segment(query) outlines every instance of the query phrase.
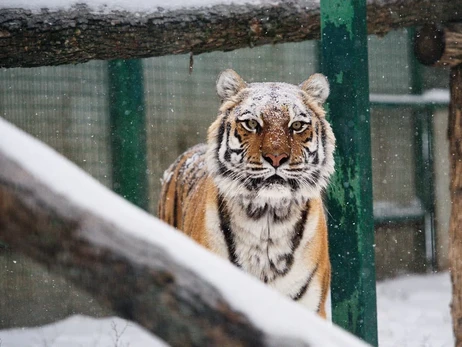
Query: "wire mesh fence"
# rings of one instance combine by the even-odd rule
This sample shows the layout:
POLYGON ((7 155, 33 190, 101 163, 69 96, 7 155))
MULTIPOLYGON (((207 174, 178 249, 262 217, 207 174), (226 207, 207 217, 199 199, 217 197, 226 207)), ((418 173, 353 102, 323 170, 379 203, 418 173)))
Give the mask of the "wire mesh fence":
POLYGON ((0 115, 4 118, 46 143, 88 172, 105 185, 110 186, 111 181, 110 164, 110 152, 109 148, 107 86, 106 63, 102 62, 92 62, 87 64, 72 66, 44 67, 29 69, 0 69, 0 115))
MULTIPOLYGON (((149 183, 149 211, 155 214, 162 173, 186 148, 206 140, 207 128, 216 116, 219 103, 215 90, 215 81, 219 72, 226 68, 233 68, 247 81, 281 81, 298 84, 319 70, 318 42, 302 42, 237 50, 232 52, 215 52, 193 57, 193 70, 190 75, 190 55, 184 55, 143 59, 146 114, 148 175, 149 183)), ((96 61, 79 65, 25 69, 0 69, 0 116, 40 139, 68 158, 108 187, 112 186, 107 63, 96 61)), ((411 207, 417 202, 415 150, 412 108, 388 109, 372 108, 371 115, 374 203, 378 206, 385 203, 405 207, 411 207)), ((412 74, 408 33, 403 30, 390 33, 385 38, 369 37, 369 61, 370 89, 372 93, 412 94, 412 74)), ((32 288, 29 269, 32 265, 14 253, 3 253, 0 260, 11 271, 2 275, 0 292, 9 292, 11 297, 0 308, 0 312, 10 311, 12 303, 31 311, 47 305, 40 299, 54 292, 60 299, 60 312, 77 312, 88 312, 91 298, 78 302, 74 290, 68 283, 37 287, 26 295, 20 295, 19 285, 32 288)), ((421 259, 420 252, 409 254, 407 249, 421 250, 421 224, 414 221, 406 224, 381 226, 377 227, 378 277, 391 275, 396 264, 389 259, 401 259, 400 263, 411 262, 400 268, 404 271, 417 271, 423 269, 416 265, 421 259)), ((447 71, 422 69, 423 88, 447 88, 447 71)), ((27 324, 0 313, 0 328, 27 324)), ((50 314, 29 324, 43 324, 59 316, 50 306, 50 314)), ((104 314, 92 310, 89 314, 104 314)))

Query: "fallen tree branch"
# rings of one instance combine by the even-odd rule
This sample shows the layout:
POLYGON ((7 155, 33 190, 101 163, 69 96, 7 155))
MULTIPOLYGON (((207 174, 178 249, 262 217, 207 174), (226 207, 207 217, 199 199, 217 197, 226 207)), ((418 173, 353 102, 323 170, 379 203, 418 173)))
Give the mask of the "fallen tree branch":
MULTIPOLYGON (((0 7, 0 67, 34 67, 38 66, 80 63, 95 59, 128 59, 187 53, 197 54, 219 50, 224 51, 273 43, 294 42, 320 38, 319 1, 309 0, 275 1, 265 0, 256 5, 220 5, 198 8, 188 7, 172 10, 158 8, 143 12, 134 12, 106 9, 102 12, 83 3, 68 9, 55 10, 43 9, 37 12, 28 9, 0 7)), ((462 20, 462 0, 368 0, 368 33, 373 34, 383 34, 398 28, 434 23, 462 20)))
POLYGON ((173 346, 365 346, 352 336, 329 325, 300 306, 275 293, 223 260, 212 255, 184 236, 112 193, 41 143, 29 137, 0 119, 0 240, 16 251, 24 253, 89 292, 104 306, 111 309, 123 318, 135 321, 173 346))

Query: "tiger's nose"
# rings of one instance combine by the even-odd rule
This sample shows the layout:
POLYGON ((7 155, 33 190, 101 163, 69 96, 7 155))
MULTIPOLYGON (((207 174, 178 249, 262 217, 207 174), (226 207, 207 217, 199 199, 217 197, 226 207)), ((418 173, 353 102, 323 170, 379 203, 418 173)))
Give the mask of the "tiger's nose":
POLYGON ((263 155, 263 158, 270 163, 273 167, 277 168, 278 167, 287 161, 289 156, 288 155, 284 153, 276 155, 268 153, 263 155))

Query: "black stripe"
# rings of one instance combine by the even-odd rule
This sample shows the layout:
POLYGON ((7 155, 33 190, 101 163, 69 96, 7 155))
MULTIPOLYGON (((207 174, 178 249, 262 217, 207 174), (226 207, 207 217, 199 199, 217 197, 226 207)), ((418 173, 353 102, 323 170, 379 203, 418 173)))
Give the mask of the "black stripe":
MULTIPOLYGON (((315 152, 314 154, 314 158, 312 164, 313 165, 318 165, 319 163, 319 149, 320 143, 323 141, 320 141, 319 128, 319 121, 318 123, 317 121, 315 130, 316 134, 316 138, 318 142, 318 148, 315 152)), ((324 146, 323 143, 322 146, 324 146)))
POLYGON ((222 121, 219 128, 218 132, 217 141, 218 147, 217 145, 216 157, 218 161, 219 159, 219 150, 221 146, 221 144, 223 140, 225 129, 225 122, 223 119, 222 121))
POLYGON ((227 206, 222 195, 220 193, 217 198, 219 218, 220 222, 220 227, 223 233, 224 238, 227 246, 229 259, 231 263, 239 267, 241 267, 237 259, 235 245, 234 236, 231 227, 231 223, 229 214, 227 210, 227 206))
POLYGON ((300 220, 296 223, 294 230, 294 234, 292 237, 292 247, 294 253, 300 244, 301 240, 303 237, 305 226, 309 212, 311 206, 310 205, 310 201, 308 201, 306 205, 306 207, 302 212, 300 220))
POLYGON ((319 152, 316 152, 313 157, 313 160, 311 164, 314 165, 318 165, 319 163, 319 152))
POLYGON ((224 160, 228 162, 232 161, 231 160, 231 153, 228 148, 225 152, 224 156, 224 160))
POLYGON ((268 205, 266 204, 262 207, 254 207, 252 203, 251 203, 247 206, 246 211, 246 213, 248 217, 254 220, 257 220, 261 218, 265 215, 268 210, 268 205))
POLYGON ((231 130, 231 125, 232 124, 228 123, 226 125, 226 132, 227 138, 229 141, 229 137, 231 130))
POLYGON ((314 171, 310 173, 311 178, 315 183, 319 181, 320 175, 321 174, 320 170, 314 170, 314 171))
POLYGON ((234 136, 239 140, 237 141, 242 142, 241 136, 239 134, 237 130, 237 128, 235 128, 234 131, 234 136))
POLYGON ((305 227, 308 215, 310 208, 310 204, 309 200, 306 206, 306 207, 302 212, 300 220, 296 223, 294 230, 294 234, 292 236, 291 245, 292 253, 288 256, 287 261, 287 269, 286 273, 289 271, 293 264, 294 260, 294 254, 297 249, 298 248, 303 237, 305 227))
POLYGON ((309 136, 303 141, 303 143, 307 143, 312 141, 313 137, 313 132, 314 134, 312 127, 312 123, 311 121, 308 123, 311 128, 311 132, 309 136))
POLYGON ((316 266, 307 279, 307 280, 304 285, 300 288, 299 292, 294 296, 292 296, 292 298, 295 302, 296 301, 300 300, 307 291, 312 280, 312 279, 317 271, 318 267, 318 264, 316 264, 316 266))
POLYGON ((217 146, 215 155, 216 161, 217 162, 219 166, 219 170, 221 174, 223 174, 228 171, 227 170, 226 167, 222 164, 219 157, 219 153, 222 143, 224 135, 225 129, 225 124, 224 119, 220 125, 217 138, 217 146))
POLYGON ((250 178, 246 180, 245 180, 244 184, 247 189, 251 191, 258 189, 261 184, 263 180, 262 178, 250 178))
POLYGON ((283 276, 287 274, 291 268, 294 262, 294 255, 296 251, 300 244, 303 237, 305 226, 310 208, 310 205, 308 201, 306 208, 302 211, 300 220, 295 225, 291 241, 291 253, 282 256, 277 260, 281 261, 285 260, 286 265, 284 269, 282 270, 277 269, 273 262, 270 262, 270 266, 279 276, 283 276))
POLYGON ((293 192, 298 190, 300 186, 299 181, 296 179, 289 178, 287 181, 291 188, 291 189, 293 192))
POLYGON ((327 164, 326 163, 327 158, 326 151, 326 147, 327 137, 325 128, 325 124, 321 121, 321 141, 322 147, 324 150, 324 158, 322 164, 323 165, 327 164))
POLYGON ((178 220, 177 216, 178 212, 178 191, 179 190, 175 189, 173 207, 173 227, 178 228, 178 220))
POLYGON ((215 156, 217 164, 218 164, 219 172, 221 175, 226 176, 230 174, 231 172, 226 167, 220 160, 219 156, 219 152, 221 147, 224 136, 225 130, 225 120, 222 120, 218 131, 217 142, 217 146, 215 156))

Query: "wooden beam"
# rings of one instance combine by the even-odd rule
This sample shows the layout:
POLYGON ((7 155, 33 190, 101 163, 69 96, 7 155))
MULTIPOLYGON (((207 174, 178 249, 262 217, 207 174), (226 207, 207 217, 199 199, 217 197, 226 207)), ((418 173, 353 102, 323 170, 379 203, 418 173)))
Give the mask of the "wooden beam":
MULTIPOLYGON (((83 4, 67 10, 58 10, 46 9, 36 12, 27 9, 2 7, 0 2, 0 67, 31 67, 49 65, 80 63, 95 59, 138 58, 187 53, 196 54, 220 50, 224 51, 267 44, 302 41, 319 38, 319 1, 307 0, 277 1, 263 0, 257 5, 217 5, 205 8, 197 8, 187 7, 175 10, 155 9, 148 13, 140 13, 117 11, 100 13, 83 4)), ((403 27, 462 20, 462 0, 441 0, 437 1, 407 0, 370 0, 367 7, 368 21, 368 33, 373 34, 384 34, 391 30, 403 27)))
POLYGON ((432 24, 425 25, 417 31, 414 41, 414 51, 417 58, 422 64, 430 66, 448 66, 453 67, 462 63, 462 23, 447 23, 444 27, 432 24))

